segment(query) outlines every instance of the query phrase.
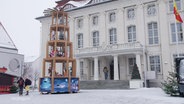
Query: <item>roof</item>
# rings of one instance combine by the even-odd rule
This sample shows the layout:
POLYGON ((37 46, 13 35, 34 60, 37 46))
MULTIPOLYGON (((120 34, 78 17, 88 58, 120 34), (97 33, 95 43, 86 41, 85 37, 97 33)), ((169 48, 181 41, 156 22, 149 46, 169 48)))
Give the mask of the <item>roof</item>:
POLYGON ((89 3, 91 0, 63 0, 65 1, 56 2, 57 4, 56 8, 57 7, 63 8, 65 5, 72 5, 76 7, 81 7, 89 3))
MULTIPOLYGON (((113 2, 114 1, 118 1, 116 0, 107 0, 96 3, 92 3, 92 0, 88 0, 90 1, 85 4, 77 7, 75 7, 64 11, 68 12, 76 10, 85 8, 93 6, 100 5, 106 3, 113 2)), ((69 3, 65 4, 66 5, 69 3)), ((72 4, 71 3, 71 5, 72 5, 72 4)))
POLYGON ((10 76, 15 77, 17 76, 5 73, 1 73, 0 71, 0 76, 3 76, 1 75, 6 76, 10 76))
POLYGON ((59 0, 61 1, 56 1, 57 5, 56 7, 64 6, 66 4, 72 1, 73 2, 78 2, 91 1, 89 0, 59 0))
POLYGON ((54 9, 51 10, 49 7, 49 9, 44 11, 44 16, 41 16, 36 18, 37 20, 49 17, 51 16, 51 11, 53 10, 57 10, 64 9, 64 11, 68 12, 84 8, 92 6, 99 5, 105 3, 116 1, 118 0, 106 0, 95 2, 92 0, 59 0, 61 1, 56 1, 57 5, 54 9), (72 5, 73 7, 74 8, 65 9, 63 8, 68 5, 72 5))
POLYGON ((1 23, 0 21, 0 48, 13 49, 17 50, 17 49, 11 38, 7 32, 4 27, 1 23))
MULTIPOLYGON (((83 0, 83 1, 69 1, 67 4, 70 4, 74 6, 79 7, 83 6, 87 4, 92 0, 83 0)), ((65 4, 66 5, 66 4, 65 4)))

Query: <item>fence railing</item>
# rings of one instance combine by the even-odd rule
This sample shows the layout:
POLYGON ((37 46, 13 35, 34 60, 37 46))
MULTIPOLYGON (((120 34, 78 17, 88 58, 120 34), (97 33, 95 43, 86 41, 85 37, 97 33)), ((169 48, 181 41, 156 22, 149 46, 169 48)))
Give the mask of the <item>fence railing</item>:
POLYGON ((115 44, 112 44, 108 45, 102 44, 101 46, 95 47, 89 47, 78 49, 76 49, 76 54, 85 53, 101 52, 105 51, 120 50, 131 49, 142 48, 143 47, 141 43, 140 45, 140 42, 134 42, 132 43, 115 44))

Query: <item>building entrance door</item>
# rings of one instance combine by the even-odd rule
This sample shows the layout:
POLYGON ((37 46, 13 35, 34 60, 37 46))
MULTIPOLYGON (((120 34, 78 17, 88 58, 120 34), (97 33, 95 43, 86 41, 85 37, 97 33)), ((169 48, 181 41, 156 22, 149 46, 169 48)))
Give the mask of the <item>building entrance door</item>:
POLYGON ((114 80, 114 64, 112 60, 112 63, 110 65, 110 80, 114 80))

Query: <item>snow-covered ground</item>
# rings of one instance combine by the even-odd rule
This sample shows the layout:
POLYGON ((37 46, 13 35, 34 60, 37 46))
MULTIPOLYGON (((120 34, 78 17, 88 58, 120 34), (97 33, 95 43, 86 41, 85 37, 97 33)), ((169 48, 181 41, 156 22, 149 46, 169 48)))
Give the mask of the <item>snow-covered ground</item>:
POLYGON ((140 89, 122 90, 80 90, 80 92, 79 93, 63 94, 45 94, 43 95, 36 91, 32 92, 31 91, 29 96, 20 96, 17 94, 4 94, 0 95, 0 104, 184 104, 184 98, 180 97, 171 97, 167 95, 159 88, 144 88, 140 89))

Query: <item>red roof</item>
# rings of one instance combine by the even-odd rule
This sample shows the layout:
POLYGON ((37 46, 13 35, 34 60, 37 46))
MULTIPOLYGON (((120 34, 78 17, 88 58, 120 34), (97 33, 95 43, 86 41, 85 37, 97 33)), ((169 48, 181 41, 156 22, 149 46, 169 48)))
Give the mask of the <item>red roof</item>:
POLYGON ((7 70, 7 68, 3 67, 4 68, 0 68, 0 71, 1 73, 5 73, 7 70))

